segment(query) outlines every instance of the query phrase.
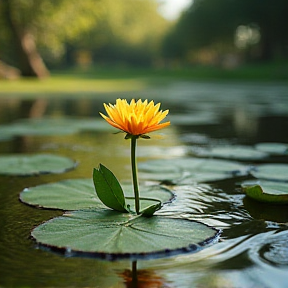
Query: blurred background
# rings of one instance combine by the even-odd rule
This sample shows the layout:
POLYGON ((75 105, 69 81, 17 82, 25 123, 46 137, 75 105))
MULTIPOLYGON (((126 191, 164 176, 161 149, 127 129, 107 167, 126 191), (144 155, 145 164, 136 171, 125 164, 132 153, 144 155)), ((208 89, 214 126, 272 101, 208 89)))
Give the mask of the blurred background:
POLYGON ((0 78, 13 79, 20 77, 47 77, 57 71, 86 73, 97 76, 96 71, 123 71, 123 69, 144 70, 148 74, 152 71, 164 71, 171 73, 180 73, 185 71, 187 77, 227 77, 232 72, 239 76, 288 80, 288 0, 282 0, 192 0, 86 0, 82 1, 72 0, 0 0, 0 78))

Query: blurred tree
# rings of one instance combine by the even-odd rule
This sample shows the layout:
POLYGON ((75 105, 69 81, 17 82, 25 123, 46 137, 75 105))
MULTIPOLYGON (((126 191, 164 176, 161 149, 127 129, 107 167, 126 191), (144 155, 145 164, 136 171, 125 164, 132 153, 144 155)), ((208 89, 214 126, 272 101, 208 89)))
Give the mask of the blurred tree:
POLYGON ((269 60, 279 55, 287 56, 288 36, 288 0, 275 0, 273 3, 269 0, 194 0, 189 9, 184 12, 172 31, 170 31, 163 43, 163 51, 167 57, 182 57, 192 50, 202 49, 203 47, 230 46, 234 45, 235 33, 239 26, 245 26, 252 28, 247 32, 257 29, 260 36, 258 46, 259 47, 258 58, 264 60, 269 60))
POLYGON ((84 49, 92 51, 93 57, 96 62, 101 63, 118 62, 143 65, 151 63, 155 58, 159 57, 159 53, 162 40, 167 30, 168 22, 161 16, 157 13, 157 4, 155 0, 106 0, 101 5, 103 12, 97 23, 97 26, 81 34, 76 41, 70 43, 76 49, 84 49))
POLYGON ((42 58, 49 64, 62 62, 72 65, 76 61, 85 65, 94 58, 99 62, 130 62, 136 64, 142 64, 151 63, 159 54, 162 39, 167 29, 167 21, 157 13, 157 2, 153 0, 88 0, 82 1, 72 0, 0 0, 0 58, 4 61, 19 68, 23 76, 31 76, 44 77, 49 74, 42 58))
POLYGON ((0 48, 0 55, 3 60, 9 62, 19 68, 23 76, 31 76, 44 77, 49 74, 40 54, 37 47, 41 47, 53 53, 61 53, 64 49, 63 43, 68 40, 75 38, 82 32, 89 29, 95 25, 99 13, 98 6, 99 1, 91 0, 80 1, 74 0, 59 0, 55 1, 51 0, 0 0, 0 39, 1 43, 0 48))

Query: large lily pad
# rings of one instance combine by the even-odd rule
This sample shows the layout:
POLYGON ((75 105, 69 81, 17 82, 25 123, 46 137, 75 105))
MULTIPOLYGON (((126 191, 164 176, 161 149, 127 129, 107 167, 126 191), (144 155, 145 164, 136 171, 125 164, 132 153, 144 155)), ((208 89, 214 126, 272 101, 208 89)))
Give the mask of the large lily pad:
POLYGON ((246 194, 248 196, 258 201, 271 203, 276 204, 288 204, 288 183, 283 182, 267 181, 247 181, 242 184, 242 188, 246 194))
POLYGON ((225 145, 216 147, 208 148, 191 148, 192 153, 196 154, 197 156, 204 157, 210 157, 227 159, 236 160, 243 160, 247 161, 258 160, 264 159, 269 156, 269 154, 265 152, 257 150, 255 148, 247 146, 242 146, 225 145))
POLYGON ((207 182, 230 178, 237 176, 248 175, 248 167, 242 164, 232 161, 212 159, 183 158, 178 158, 176 159, 165 159, 153 160, 141 163, 139 163, 139 169, 141 178, 163 181, 165 180, 180 184, 186 184, 192 182, 207 182))
POLYGON ((160 257, 174 255, 179 253, 196 252, 205 246, 215 241, 219 235, 219 231, 201 223, 182 219, 175 219, 158 216, 148 218, 140 216, 133 216, 127 213, 121 213, 106 209, 98 210, 75 211, 67 213, 60 217, 55 218, 44 223, 35 228, 31 234, 39 244, 66 252, 68 256, 81 254, 115 260, 120 258, 139 259, 154 257, 160 257))
MULTIPOLYGON (((24 189, 20 194, 20 200, 25 203, 33 206, 45 208, 67 210, 73 210, 93 208, 105 208, 104 204, 99 199, 97 196, 92 179, 68 179, 70 180, 65 180, 54 183, 44 184, 29 188, 24 189)), ((163 203, 169 202, 175 195, 169 190, 158 185, 148 186, 144 186, 140 185, 140 196, 143 197, 157 199, 163 203)), ((125 201, 131 205, 131 209, 133 209, 134 205, 133 199, 129 197, 133 197, 133 189, 132 184, 125 183, 122 186, 125 196, 129 198, 125 201)), ((142 208, 151 205, 151 201, 144 200, 140 202, 142 208)))
POLYGON ((75 161, 71 159, 66 157, 49 154, 11 154, 7 155, 0 155, 0 174, 5 175, 27 176, 40 174, 55 173, 62 173, 68 170, 73 169, 76 165, 75 161))
POLYGON ((260 164, 262 165, 257 165, 254 170, 251 171, 251 173, 254 177, 258 178, 263 179, 278 181, 288 181, 288 164, 260 164))

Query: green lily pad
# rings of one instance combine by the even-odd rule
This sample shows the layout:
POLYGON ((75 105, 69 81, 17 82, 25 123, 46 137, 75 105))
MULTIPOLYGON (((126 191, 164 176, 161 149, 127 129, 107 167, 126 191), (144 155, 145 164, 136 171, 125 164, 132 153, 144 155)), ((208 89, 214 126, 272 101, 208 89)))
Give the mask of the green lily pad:
POLYGON ((211 112, 198 112, 200 113, 186 114, 174 114, 169 116, 169 120, 175 125, 199 125, 216 124, 219 122, 217 117, 215 113, 211 112))
POLYGON ((260 164, 262 165, 257 165, 254 170, 251 171, 251 174, 255 177, 261 179, 271 180, 278 181, 288 181, 288 164, 260 164))
POLYGON ((280 143, 272 143, 266 142, 268 143, 259 143, 255 145, 255 148, 260 151, 261 151, 274 155, 288 155, 288 144, 280 143))
POLYGON ((228 159, 237 160, 260 160, 265 158, 269 156, 269 154, 265 152, 257 150, 252 147, 246 146, 241 146, 223 145, 223 146, 208 148, 191 148, 192 153, 200 157, 211 157, 228 159))
POLYGON ((61 135, 65 135, 72 134, 76 133, 80 131, 90 130, 97 131, 108 131, 112 130, 111 126, 106 123, 103 119, 77 118, 43 118, 37 119, 31 118, 33 119, 22 119, 17 121, 10 124, 0 125, 0 134, 12 136, 38 136, 61 135))
POLYGON ((220 180, 248 174, 248 167, 242 164, 236 162, 225 160, 190 158, 177 158, 175 159, 160 159, 139 163, 140 178, 163 181, 165 180, 180 184, 186 184, 192 182, 203 182, 220 180))
POLYGON ((37 136, 58 135, 65 135, 75 133, 78 131, 78 128, 72 125, 68 125, 66 121, 59 119, 48 118, 40 119, 35 119, 25 119, 19 120, 10 124, 2 125, 0 127, 0 133, 5 132, 9 133, 14 136, 37 136))
POLYGON ((273 181, 247 181, 243 183, 242 183, 241 187, 248 197, 250 197, 254 199, 255 200, 262 202, 266 202, 276 204, 288 204, 288 183, 277 182, 273 181))
MULTIPOLYGON (((29 188, 24 189, 20 194, 20 200, 24 203, 34 206, 44 208, 67 210, 72 210, 96 208, 105 208, 104 204, 100 200, 97 196, 92 179, 70 179, 68 180, 64 180, 54 183, 44 184, 29 188)), ((174 195, 171 191, 159 185, 145 186, 140 185, 140 196, 143 197, 157 199, 165 204, 173 199, 174 195)), ((126 197, 130 198, 125 200, 131 207, 133 211, 134 203, 132 197, 134 196, 132 184, 123 184, 122 188, 126 197)), ((141 208, 151 205, 151 201, 143 200, 140 201, 141 208)))
POLYGON ((11 154, 7 155, 0 155, 0 175, 5 175, 28 176, 41 174, 56 173, 62 173, 69 170, 74 168, 76 165, 75 161, 69 158, 50 154, 11 154))
POLYGON ((4 131, 6 132, 0 130, 0 142, 3 141, 8 141, 12 139, 13 139, 13 135, 8 131, 4 131))
POLYGON ((133 216, 127 213, 120 213, 112 210, 105 209, 101 210, 82 210, 65 213, 63 216, 52 219, 36 227, 31 233, 32 237, 40 244, 46 246, 65 252, 67 256, 88 255, 112 260, 121 259, 139 259, 152 258, 175 255, 181 253, 196 252, 217 240, 220 232, 215 229, 201 223, 193 221, 181 219, 175 219, 158 216, 148 218, 139 216, 133 216))

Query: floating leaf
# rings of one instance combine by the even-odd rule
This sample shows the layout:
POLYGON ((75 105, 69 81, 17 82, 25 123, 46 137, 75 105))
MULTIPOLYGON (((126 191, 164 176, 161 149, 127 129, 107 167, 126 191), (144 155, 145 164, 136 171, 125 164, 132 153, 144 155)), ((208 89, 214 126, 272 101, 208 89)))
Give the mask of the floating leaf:
POLYGON ((245 182, 241 185, 243 190, 246 194, 248 196, 258 201, 265 202, 267 202, 275 204, 288 204, 288 183, 284 183, 271 181, 258 181, 253 183, 252 181, 248 181, 246 182, 245 182))
POLYGON ((108 207, 117 211, 123 212, 127 212, 124 194, 121 186, 119 182, 113 173, 108 169, 104 165, 100 164, 98 169, 94 168, 93 176, 93 180, 96 192, 100 200, 108 207))
POLYGON ((260 164, 262 165, 257 165, 254 170, 251 171, 251 173, 254 177, 258 178, 263 179, 278 181, 288 181, 288 164, 260 164))
POLYGON ((0 155, 0 162, 1 163, 0 170, 0 174, 5 175, 12 175, 25 176, 41 174, 52 173, 62 173, 66 171, 74 168, 76 164, 72 159, 65 157, 49 154, 12 154, 8 155, 0 155))
POLYGON ((280 143, 272 143, 266 142, 268 143, 259 143, 255 145, 255 148, 260 151, 261 151, 274 155, 288 155, 288 144, 280 143))
POLYGON ((0 133, 8 130, 10 134, 14 136, 35 136, 58 135, 65 135, 75 133, 78 131, 78 128, 72 125, 68 125, 63 119, 43 118, 45 119, 22 119, 17 121, 10 124, 2 125, 0 127, 0 133))
POLYGON ((183 184, 191 182, 199 182, 212 181, 230 178, 236 176, 248 175, 248 167, 242 164, 236 162, 224 160, 210 159, 184 158, 177 158, 175 159, 165 159, 153 160, 141 163, 139 163, 139 170, 141 173, 141 178, 160 181, 167 180, 179 184, 183 184))
POLYGON ((89 208, 105 208, 105 207, 96 194, 92 179, 70 179, 54 183, 44 184, 29 188, 25 188, 20 194, 20 200, 25 203, 31 205, 39 207, 46 208, 66 210, 75 210, 89 208))
POLYGON ((216 124, 219 122, 217 117, 215 113, 204 111, 206 112, 202 112, 190 114, 173 114, 169 116, 170 121, 175 125, 199 125, 216 124))
POLYGON ((0 142, 3 141, 8 141, 12 139, 13 139, 13 134, 9 133, 11 132, 7 130, 8 131, 1 131, 0 129, 0 142))
POLYGON ((156 204, 151 204, 153 205, 148 206, 143 210, 140 211, 141 214, 146 217, 150 217, 154 215, 153 214, 157 211, 160 210, 162 206, 161 203, 162 202, 156 202, 156 204))
POLYGON ((265 158, 268 157, 268 153, 254 149, 253 147, 245 146, 239 146, 223 145, 223 146, 208 148, 196 148, 192 147, 191 150, 195 155, 202 157, 211 157, 228 159, 239 160, 260 160, 265 158))
POLYGON ((66 213, 62 217, 57 217, 42 224, 35 228, 31 234, 36 240, 40 244, 65 251, 71 256, 79 254, 89 255, 109 259, 118 259, 125 258, 139 259, 163 256, 168 256, 180 253, 196 252, 205 246, 217 240, 220 231, 198 222, 181 219, 175 219, 164 217, 156 216, 148 218, 136 216, 126 213, 120 213, 110 210, 104 209, 102 210, 95 210, 77 211, 66 213))
MULTIPOLYGON (((73 210, 95 208, 106 208, 97 196, 92 179, 70 179, 68 180, 64 180, 54 183, 44 184, 29 188, 24 189, 20 194, 20 200, 25 203, 33 206, 46 208, 66 210, 73 210)), ((152 198, 158 199, 160 201, 164 204, 172 200, 174 195, 171 191, 158 185, 148 186, 144 186, 140 185, 139 188, 141 197, 152 198)), ((122 186, 125 196, 129 197, 125 202, 130 205, 132 210, 134 209, 133 189, 131 184, 124 184, 122 186)), ((141 200, 140 205, 142 210, 149 206, 155 204, 155 200, 151 201, 141 200)))
POLYGON ((18 136, 28 136, 58 135, 62 135, 73 134, 85 130, 102 131, 106 131, 113 130, 102 119, 78 118, 44 118, 36 119, 30 118, 32 119, 22 119, 17 121, 10 124, 0 125, 0 135, 18 136))

